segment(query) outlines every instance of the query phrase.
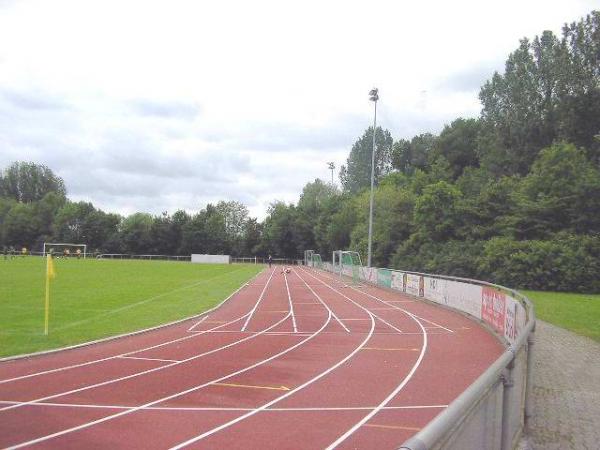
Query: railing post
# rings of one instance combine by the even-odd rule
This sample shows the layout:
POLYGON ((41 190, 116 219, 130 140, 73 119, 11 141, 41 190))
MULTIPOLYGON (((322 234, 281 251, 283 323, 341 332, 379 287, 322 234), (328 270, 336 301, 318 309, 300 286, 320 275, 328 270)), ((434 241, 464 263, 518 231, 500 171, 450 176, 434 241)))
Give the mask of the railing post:
POLYGON ((510 434, 511 404, 512 390, 514 383, 513 377, 514 357, 504 370, 501 376, 501 380, 503 384, 502 418, 501 441, 501 450, 511 450, 512 446, 512 440, 510 434))
POLYGON ((527 375, 525 391, 525 405, 524 422, 525 430, 529 432, 530 420, 534 413, 533 408, 533 361, 535 338, 535 323, 532 329, 528 336, 527 343, 527 375))

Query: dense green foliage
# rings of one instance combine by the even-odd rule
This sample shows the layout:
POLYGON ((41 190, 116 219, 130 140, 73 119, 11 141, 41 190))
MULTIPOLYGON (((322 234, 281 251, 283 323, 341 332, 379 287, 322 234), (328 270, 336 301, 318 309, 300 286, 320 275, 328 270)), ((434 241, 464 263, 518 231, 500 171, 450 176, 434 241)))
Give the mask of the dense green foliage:
POLYGON ((206 265, 181 262, 55 259, 56 276, 51 285, 50 333, 46 337, 43 332, 44 320, 45 259, 36 257, 0 259, 0 348, 0 356, 32 352, 50 348, 56 348, 154 326, 200 313, 217 304, 262 269, 262 265, 206 265))
POLYGON ((372 139, 375 132, 376 149, 373 265, 481 278, 517 287, 586 291, 600 291, 600 239, 600 12, 594 12, 578 22, 564 26, 562 37, 547 31, 531 40, 525 38, 507 60, 504 73, 495 73, 480 89, 482 111, 479 118, 458 118, 445 127, 438 136, 428 133, 395 142, 388 130, 368 128, 355 142, 340 173, 341 191, 318 179, 306 185, 297 205, 273 202, 263 223, 250 218, 246 207, 234 201, 208 205, 194 216, 183 211, 154 217, 140 212, 125 218, 102 212, 88 203, 67 201, 62 182, 43 166, 22 163, 5 170, 0 179, 0 245, 40 249, 42 241, 61 240, 88 243, 93 251, 136 253, 187 254, 194 252, 252 256, 270 253, 279 257, 300 258, 305 249, 314 249, 328 259, 334 249, 351 249, 366 255, 372 139))

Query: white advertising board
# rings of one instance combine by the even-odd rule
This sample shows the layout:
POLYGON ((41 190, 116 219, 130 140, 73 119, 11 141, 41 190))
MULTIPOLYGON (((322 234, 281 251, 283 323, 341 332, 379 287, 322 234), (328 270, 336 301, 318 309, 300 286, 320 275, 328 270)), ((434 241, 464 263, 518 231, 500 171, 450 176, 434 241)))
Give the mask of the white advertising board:
POLYGON ((230 255, 219 255, 197 254, 191 254, 191 263, 216 264, 230 264, 230 255))

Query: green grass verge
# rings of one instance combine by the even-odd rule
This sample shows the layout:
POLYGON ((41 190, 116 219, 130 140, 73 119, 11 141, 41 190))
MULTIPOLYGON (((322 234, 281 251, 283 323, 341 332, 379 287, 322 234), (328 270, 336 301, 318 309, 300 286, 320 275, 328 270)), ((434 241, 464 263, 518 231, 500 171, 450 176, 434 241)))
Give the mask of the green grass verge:
POLYGON ((7 259, 0 259, 0 357, 57 348, 151 327, 200 313, 216 305, 262 269, 261 265, 214 265, 192 264, 188 262, 108 260, 54 260, 57 277, 51 283, 50 333, 44 336, 45 259, 37 257, 7 259))
POLYGON ((536 316, 542 320, 584 336, 600 341, 600 295, 565 293, 546 292, 534 291, 521 291, 531 299, 535 307, 536 316))

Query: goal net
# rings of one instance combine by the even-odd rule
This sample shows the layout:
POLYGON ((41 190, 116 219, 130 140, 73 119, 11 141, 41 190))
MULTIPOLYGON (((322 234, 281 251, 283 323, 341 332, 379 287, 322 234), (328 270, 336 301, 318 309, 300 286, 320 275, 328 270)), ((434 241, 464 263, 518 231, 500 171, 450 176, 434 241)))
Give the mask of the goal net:
POLYGON ((338 257, 339 268, 340 278, 344 275, 352 278, 353 283, 358 284, 360 281, 360 272, 362 268, 362 260, 360 255, 358 252, 350 251, 337 251, 338 257))
POLYGON ((323 269, 323 262, 320 254, 315 254, 314 252, 311 257, 312 261, 312 267, 315 267, 319 269, 323 269))
POLYGON ((46 243, 46 241, 43 245, 43 256, 50 254, 56 257, 69 257, 86 258, 87 252, 87 244, 63 243, 46 243))

